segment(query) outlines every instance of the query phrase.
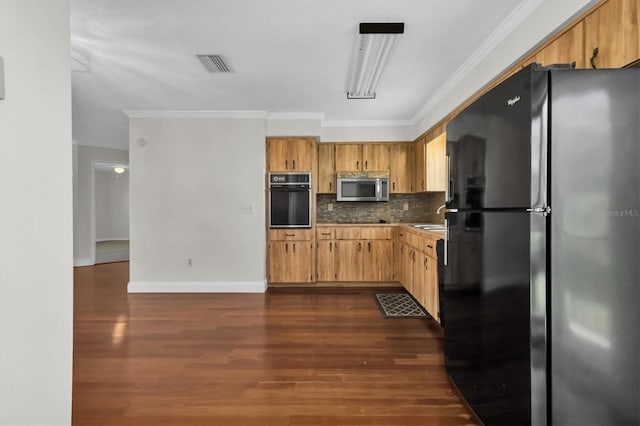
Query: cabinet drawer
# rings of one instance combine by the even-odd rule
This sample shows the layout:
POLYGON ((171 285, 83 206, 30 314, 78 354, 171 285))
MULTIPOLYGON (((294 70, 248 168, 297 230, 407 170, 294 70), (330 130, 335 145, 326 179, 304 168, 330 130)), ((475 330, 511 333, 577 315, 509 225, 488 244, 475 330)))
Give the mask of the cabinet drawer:
POLYGON ((422 251, 428 256, 435 258, 437 258, 436 247, 436 240, 432 239, 433 238, 422 237, 420 240, 420 245, 418 248, 422 251))
POLYGON ((361 239, 372 240, 383 240, 392 239, 393 231, 393 227, 362 227, 360 233, 361 239))
POLYGON ((354 240, 361 239, 360 234, 361 227, 339 227, 335 228, 335 238, 342 240, 354 240))
POLYGON ((335 228, 325 227, 317 227, 316 230, 316 239, 319 240, 328 240, 335 239, 335 228))
POLYGON ((268 237, 270 241, 276 241, 280 240, 291 241, 309 241, 313 240, 314 233, 314 229, 306 229, 302 230, 298 229, 270 229, 268 232, 268 237))

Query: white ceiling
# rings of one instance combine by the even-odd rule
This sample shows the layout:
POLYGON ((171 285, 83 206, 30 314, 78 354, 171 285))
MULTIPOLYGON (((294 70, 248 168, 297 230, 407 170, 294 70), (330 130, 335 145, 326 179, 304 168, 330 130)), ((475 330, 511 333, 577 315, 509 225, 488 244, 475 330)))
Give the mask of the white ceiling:
POLYGON ((433 96, 508 18, 529 0, 139 0, 72 0, 71 33, 72 57, 87 66, 88 71, 72 72, 73 139, 80 144, 128 149, 128 120, 122 110, 265 111, 271 113, 322 113, 326 121, 337 122, 359 120, 413 120, 433 96), (347 100, 345 93, 350 56, 355 43, 360 22, 405 22, 405 32, 396 43, 379 83, 376 100, 347 100), (233 72, 229 74, 208 74, 194 55, 201 53, 223 55, 233 72))

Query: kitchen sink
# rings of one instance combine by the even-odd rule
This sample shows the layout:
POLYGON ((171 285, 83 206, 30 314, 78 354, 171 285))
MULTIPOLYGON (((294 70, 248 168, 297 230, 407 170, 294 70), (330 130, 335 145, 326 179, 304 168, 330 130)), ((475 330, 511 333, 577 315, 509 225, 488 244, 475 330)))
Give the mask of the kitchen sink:
POLYGON ((444 230, 445 226, 441 224, 414 224, 416 225, 411 225, 415 228, 426 230, 444 230))

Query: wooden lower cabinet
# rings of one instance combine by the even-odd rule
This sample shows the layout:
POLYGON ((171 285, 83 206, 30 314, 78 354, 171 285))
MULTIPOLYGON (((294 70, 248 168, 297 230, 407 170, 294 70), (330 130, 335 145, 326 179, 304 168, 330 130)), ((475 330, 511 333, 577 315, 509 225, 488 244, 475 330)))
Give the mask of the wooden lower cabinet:
POLYGON ((326 281, 345 282, 394 282, 394 247, 393 238, 394 228, 390 226, 384 227, 366 227, 362 226, 344 227, 337 227, 323 226, 317 228, 316 233, 317 242, 316 267, 316 279, 320 282, 326 281))
POLYGON ((397 264, 397 277, 403 286, 431 315, 435 319, 439 322, 439 301, 437 267, 438 263, 435 252, 436 239, 420 234, 420 230, 403 236, 403 231, 399 231, 397 243, 400 247, 396 252, 397 264))
POLYGON ((314 263, 314 250, 312 241, 270 241, 268 245, 268 280, 272 283, 308 283, 314 281, 312 266, 314 263))

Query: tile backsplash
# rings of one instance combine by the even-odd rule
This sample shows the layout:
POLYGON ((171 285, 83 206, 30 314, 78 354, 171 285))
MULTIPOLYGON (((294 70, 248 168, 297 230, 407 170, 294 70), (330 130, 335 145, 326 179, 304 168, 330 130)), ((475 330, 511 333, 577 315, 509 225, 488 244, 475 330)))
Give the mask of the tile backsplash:
POLYGON ((390 194, 390 202, 336 202, 336 194, 318 194, 316 198, 316 207, 317 223, 377 223, 383 220, 389 223, 444 223, 444 214, 437 215, 436 211, 444 202, 444 193, 419 193, 417 194, 390 194), (404 210, 405 202, 409 209, 404 210), (331 203, 333 210, 328 210, 331 203))

